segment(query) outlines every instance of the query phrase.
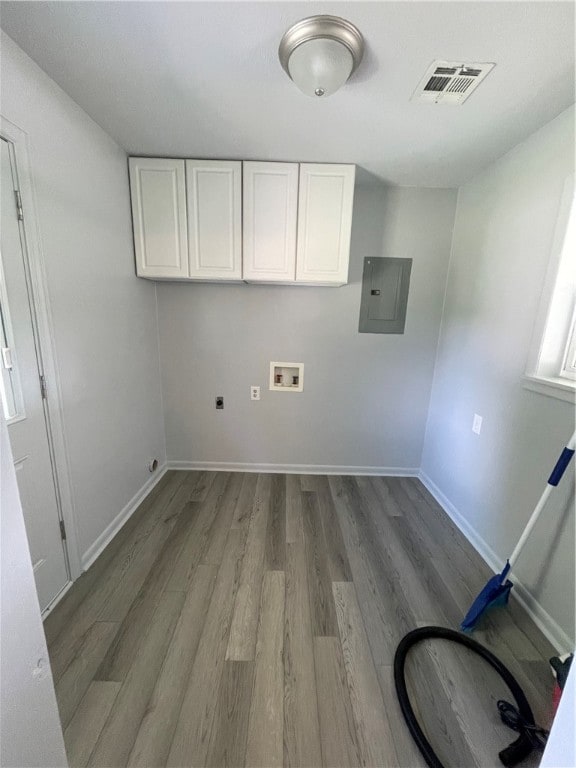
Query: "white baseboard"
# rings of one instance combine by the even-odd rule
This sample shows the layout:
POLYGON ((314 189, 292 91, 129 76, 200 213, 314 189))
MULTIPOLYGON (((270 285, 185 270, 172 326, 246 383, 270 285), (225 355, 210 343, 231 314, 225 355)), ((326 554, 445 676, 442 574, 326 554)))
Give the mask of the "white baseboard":
MULTIPOLYGON (((505 563, 469 523, 425 472, 417 468, 331 465, 262 464, 248 463, 221 462, 167 461, 155 474, 132 498, 83 555, 81 559, 82 570, 87 570, 168 470, 182 470, 302 474, 394 476, 417 476, 447 514, 485 561, 494 573, 500 572, 505 563)), ((567 634, 544 609, 526 587, 514 576, 515 589, 513 593, 515 598, 554 647, 561 653, 572 652, 574 643, 567 634)))
MULTIPOLYGON (((494 572, 498 573, 502 571, 505 563, 469 523, 425 472, 421 470, 418 475, 421 481, 451 519, 494 572)), ((544 609, 522 582, 514 575, 514 589, 512 593, 515 598, 554 647, 561 653, 574 652, 574 643, 568 635, 544 609)))
POLYGON ((74 582, 73 580, 70 580, 62 589, 42 612, 41 615, 43 621, 51 614, 54 609, 73 586, 74 582))
POLYGON ((152 477, 148 480, 109 524, 88 549, 81 557, 81 566, 83 571, 87 570, 124 525, 144 499, 153 489, 162 478, 168 469, 166 463, 158 468, 152 477))
POLYGON ((191 461, 168 461, 167 467, 171 470, 194 470, 262 473, 341 475, 401 476, 419 476, 419 469, 415 467, 410 468, 396 467, 362 466, 328 465, 304 465, 288 464, 217 462, 191 461))

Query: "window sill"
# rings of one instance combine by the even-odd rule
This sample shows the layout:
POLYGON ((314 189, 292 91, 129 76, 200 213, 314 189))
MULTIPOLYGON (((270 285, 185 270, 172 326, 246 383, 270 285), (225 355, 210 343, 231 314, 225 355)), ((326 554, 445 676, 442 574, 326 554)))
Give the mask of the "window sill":
POLYGON ((539 376, 529 375, 525 375, 523 379, 523 387, 530 390, 538 393, 574 404, 576 399, 576 381, 572 381, 568 379, 556 378, 547 378, 539 376))

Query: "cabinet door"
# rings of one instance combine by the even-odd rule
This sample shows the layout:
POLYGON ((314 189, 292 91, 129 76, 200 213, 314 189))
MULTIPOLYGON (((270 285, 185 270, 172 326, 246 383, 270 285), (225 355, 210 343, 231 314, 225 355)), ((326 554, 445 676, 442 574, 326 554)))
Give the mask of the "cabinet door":
POLYGON ((186 177, 189 255, 189 277, 195 279, 205 279, 242 280, 241 195, 241 162, 223 161, 186 160, 186 177))
POLYGON ((137 274, 142 277, 153 278, 184 278, 188 276, 188 256, 186 219, 185 160, 141 158, 129 158, 130 181, 137 274))
POLYGON ((245 162, 243 166, 243 278, 250 281, 277 282, 295 282, 296 235, 298 194, 298 164, 287 163, 245 162))
POLYGON ((355 165, 313 164, 300 164, 300 171, 296 282, 343 285, 347 283, 354 189, 355 165))

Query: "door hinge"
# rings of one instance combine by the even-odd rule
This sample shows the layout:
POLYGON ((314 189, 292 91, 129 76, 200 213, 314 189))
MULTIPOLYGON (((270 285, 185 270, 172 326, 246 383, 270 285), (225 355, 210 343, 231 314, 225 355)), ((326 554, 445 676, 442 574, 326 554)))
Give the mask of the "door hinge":
POLYGON ((16 205, 17 218, 19 221, 23 221, 24 217, 21 196, 19 190, 14 190, 14 193, 16 205))
POLYGON ((61 537, 64 541, 67 538, 66 533, 65 525, 63 520, 59 520, 59 522, 61 537))
POLYGON ((42 399, 47 399, 47 388, 46 379, 44 375, 40 375, 40 387, 42 399))

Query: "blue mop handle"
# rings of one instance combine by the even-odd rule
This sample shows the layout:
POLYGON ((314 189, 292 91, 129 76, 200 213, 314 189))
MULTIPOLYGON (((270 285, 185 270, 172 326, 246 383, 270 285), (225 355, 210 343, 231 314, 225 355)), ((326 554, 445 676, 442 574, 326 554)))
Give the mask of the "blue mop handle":
POLYGON ((574 436, 571 442, 572 447, 567 446, 563 450, 548 480, 548 484, 555 487, 557 486, 572 458, 575 452, 574 447, 574 436))
POLYGON ((546 487, 523 532, 517 544, 508 561, 509 567, 513 566, 538 519, 542 511, 553 488, 557 486, 575 452, 576 436, 576 432, 563 450, 551 474, 546 487))

